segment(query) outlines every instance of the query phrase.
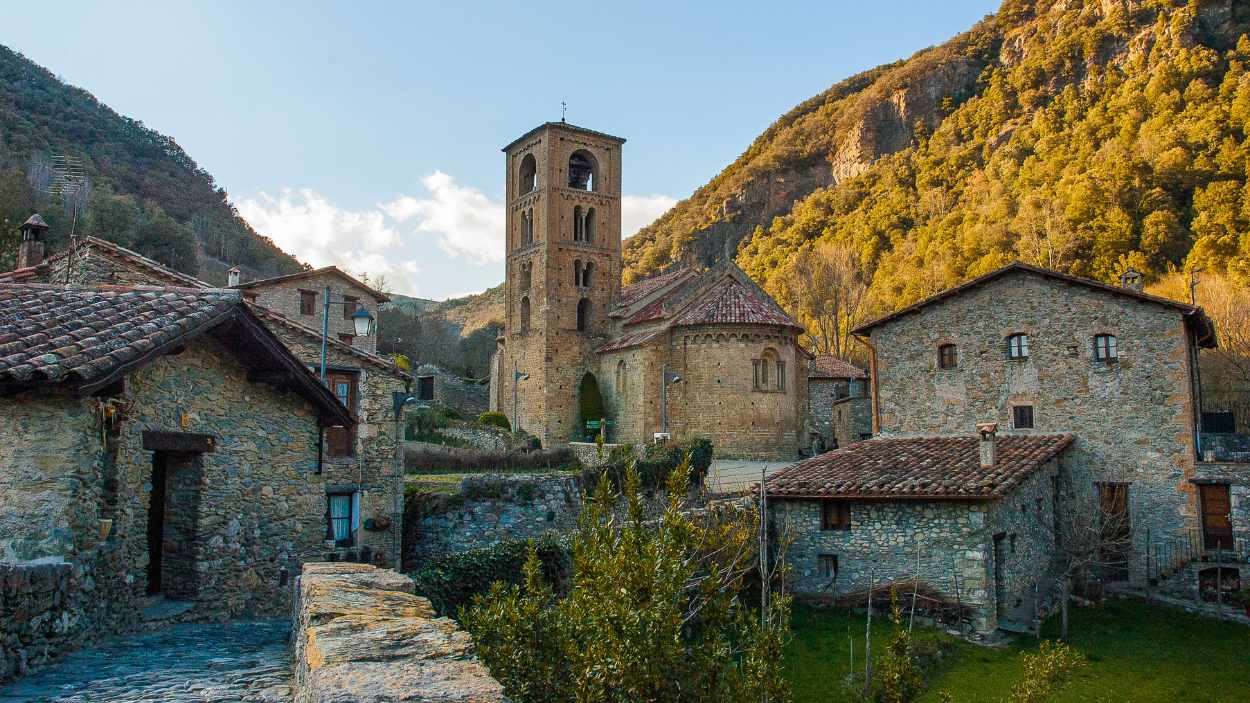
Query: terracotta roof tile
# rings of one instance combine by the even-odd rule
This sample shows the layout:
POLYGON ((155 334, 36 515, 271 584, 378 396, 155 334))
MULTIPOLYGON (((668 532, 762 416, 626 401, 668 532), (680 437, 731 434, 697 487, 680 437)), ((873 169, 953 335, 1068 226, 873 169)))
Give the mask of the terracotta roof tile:
POLYGON ((618 307, 627 307, 639 301, 667 285, 693 273, 691 269, 682 267, 643 280, 622 288, 620 292, 618 303, 618 307))
POLYGON ((664 328, 646 331, 631 333, 618 338, 597 349, 599 353, 614 351, 640 345, 652 340, 664 332, 664 328))
POLYGON ((732 277, 726 277, 699 296, 698 300, 675 319, 673 324, 684 325, 723 323, 781 325, 799 328, 798 323, 773 302, 732 277))
POLYGON ((835 378, 858 379, 867 378, 867 372, 843 360, 831 355, 820 355, 815 357, 808 375, 809 378, 835 378))
POLYGON ((1073 440, 1072 434, 1052 435, 999 435, 996 439, 996 465, 990 469, 980 468, 979 437, 970 436, 870 439, 799 462, 775 473, 766 480, 767 494, 777 497, 807 498, 921 499, 942 500, 965 499, 993 499, 1006 494, 1045 462, 1067 448, 1073 440))

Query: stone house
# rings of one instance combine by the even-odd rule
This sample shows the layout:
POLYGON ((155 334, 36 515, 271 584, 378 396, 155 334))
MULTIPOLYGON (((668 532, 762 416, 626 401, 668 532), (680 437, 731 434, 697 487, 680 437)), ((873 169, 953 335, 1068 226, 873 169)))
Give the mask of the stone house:
MULTIPOLYGON (((349 427, 327 429, 322 439, 325 474, 343 495, 354 494, 365 511, 391 514, 394 521, 402 519, 402 489, 387 477, 394 476, 397 451, 393 394, 407 391, 412 380, 390 360, 376 355, 376 333, 356 338, 351 320, 352 301, 375 316, 386 296, 331 266, 290 275, 241 283, 237 267, 228 273, 252 311, 310 370, 320 372, 322 315, 325 289, 330 288, 332 304, 326 348, 327 382, 356 421, 349 427), (309 306, 308 291, 315 293, 311 300, 313 314, 305 315, 309 306)), ((42 237, 47 227, 36 214, 23 225, 18 270, 0 274, 0 282, 26 282, 168 286, 207 289, 209 285, 114 243, 90 236, 77 236, 67 250, 45 258, 42 237)), ((396 564, 400 553, 400 530, 357 531, 335 549, 340 559, 367 549, 372 558, 396 564)))
POLYGON ((811 359, 808 371, 808 404, 807 413, 810 447, 816 455, 828 449, 845 447, 854 442, 871 437, 871 409, 868 397, 867 373, 850 363, 831 355, 818 355, 811 359))
POLYGON ((197 288, 0 284, 0 395, 5 396, 6 412, 0 415, 0 557, 16 574, 28 565, 62 564, 67 580, 56 598, 41 605, 14 601, 16 587, 4 600, 6 611, 24 614, 0 626, 6 676, 60 648, 138 625, 155 596, 181 603, 182 617, 210 618, 285 611, 292 578, 305 560, 323 560, 337 536, 351 536, 392 517, 389 511, 349 513, 343 521, 335 512, 336 491, 319 448, 324 431, 353 424, 351 415, 244 303, 239 292, 197 288))
POLYGON ((473 419, 490 408, 489 389, 487 385, 462 378, 437 365, 425 362, 412 371, 414 381, 413 392, 418 401, 443 406, 457 410, 466 419, 473 419))
MULTIPOLYGON (((1219 545, 1247 551, 1233 539, 1246 515, 1246 465, 1202 461, 1202 394, 1197 361, 1200 350, 1216 345, 1213 325, 1200 308, 1142 293, 1135 275, 1113 286, 1015 262, 853 330, 869 349, 874 435, 883 439, 956 436, 977 423, 995 423, 1007 436, 1071 435, 1073 439, 1060 461, 1061 494, 1066 495, 1059 521, 1092 510, 1122 528, 1126 547, 1109 557, 1102 578, 1144 583, 1189 569, 1201 571, 1219 545)), ((836 451, 827 460, 839 461, 836 451)))
POLYGON ((597 387, 605 405, 611 442, 648 443, 659 437, 701 435, 713 440, 718 456, 774 458, 796 456, 808 441, 805 421, 808 354, 797 344, 801 327, 731 262, 703 272, 688 265, 627 287, 621 284, 621 150, 624 139, 561 122, 543 124, 504 147, 506 171, 506 237, 505 324, 491 368, 491 407, 508 415, 513 425, 537 435, 546 445, 586 439, 588 432, 579 413, 582 388, 597 387))
POLYGON ((916 581, 945 595, 951 603, 970 609, 972 623, 979 631, 990 631, 1011 620, 1028 622, 1037 593, 1049 591, 1050 565, 1055 543, 1058 468, 1072 442, 1072 435, 996 435, 997 428, 991 423, 981 426, 979 436, 875 438, 799 462, 770 476, 767 482, 773 533, 792 539, 787 550, 793 592, 800 597, 837 602, 889 584, 916 581))

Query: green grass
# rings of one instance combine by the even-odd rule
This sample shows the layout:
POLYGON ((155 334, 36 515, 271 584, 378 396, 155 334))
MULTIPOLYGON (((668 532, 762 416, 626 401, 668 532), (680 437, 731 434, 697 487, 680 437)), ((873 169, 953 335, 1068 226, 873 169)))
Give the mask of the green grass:
MULTIPOLYGON (((1089 664, 1047 700, 1058 702, 1101 701, 1163 702, 1250 701, 1250 627, 1194 616, 1168 607, 1118 600, 1093 608, 1071 610, 1070 644, 1088 658, 1089 664)), ((793 621, 793 640, 786 650, 785 667, 794 691, 794 703, 834 703, 852 700, 842 688, 848 669, 848 626, 855 636, 855 666, 862 669, 865 617, 832 610, 796 606, 793 621)), ((938 637, 947 644, 946 653, 934 668, 929 688, 920 701, 937 702, 939 690, 949 692, 955 702, 1002 701, 1020 676, 1020 652, 1036 649, 1037 640, 1022 637, 1010 646, 990 649, 929 632, 926 637, 938 637)), ((874 652, 882 651, 890 628, 887 618, 874 619, 874 652)), ((1043 628, 1042 638, 1058 638, 1058 619, 1051 619, 1043 628)))

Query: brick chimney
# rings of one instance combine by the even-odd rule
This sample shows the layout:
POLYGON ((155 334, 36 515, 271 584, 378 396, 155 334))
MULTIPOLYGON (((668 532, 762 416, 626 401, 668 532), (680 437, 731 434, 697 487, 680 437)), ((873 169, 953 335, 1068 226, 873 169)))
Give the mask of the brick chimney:
POLYGON ((979 455, 981 468, 985 469, 989 469, 994 467, 996 463, 996 438, 997 422, 983 422, 977 423, 976 428, 979 434, 979 455))
POLYGON ((236 287, 240 285, 241 281, 241 269, 236 266, 228 269, 228 287, 236 287))
POLYGON ((35 266, 43 262, 45 247, 42 235, 50 228, 37 212, 20 226, 21 239, 17 260, 17 269, 35 266))

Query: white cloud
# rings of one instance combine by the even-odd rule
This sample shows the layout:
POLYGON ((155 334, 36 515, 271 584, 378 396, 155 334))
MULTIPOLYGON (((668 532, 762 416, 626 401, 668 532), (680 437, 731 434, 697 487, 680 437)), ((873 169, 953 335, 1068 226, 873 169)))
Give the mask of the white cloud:
POLYGON ((625 194, 622 198, 622 235, 624 239, 634 235, 640 229, 651 223, 657 218, 676 204, 677 200, 669 196, 661 195, 638 196, 625 194))
POLYGON ((405 196, 378 206, 397 222, 406 222, 415 218, 417 222, 415 231, 436 234, 438 244, 448 255, 462 258, 476 265, 501 262, 505 255, 505 213, 503 203, 491 199, 475 188, 457 184, 451 176, 441 171, 437 171, 421 180, 430 197, 420 198, 405 196))

